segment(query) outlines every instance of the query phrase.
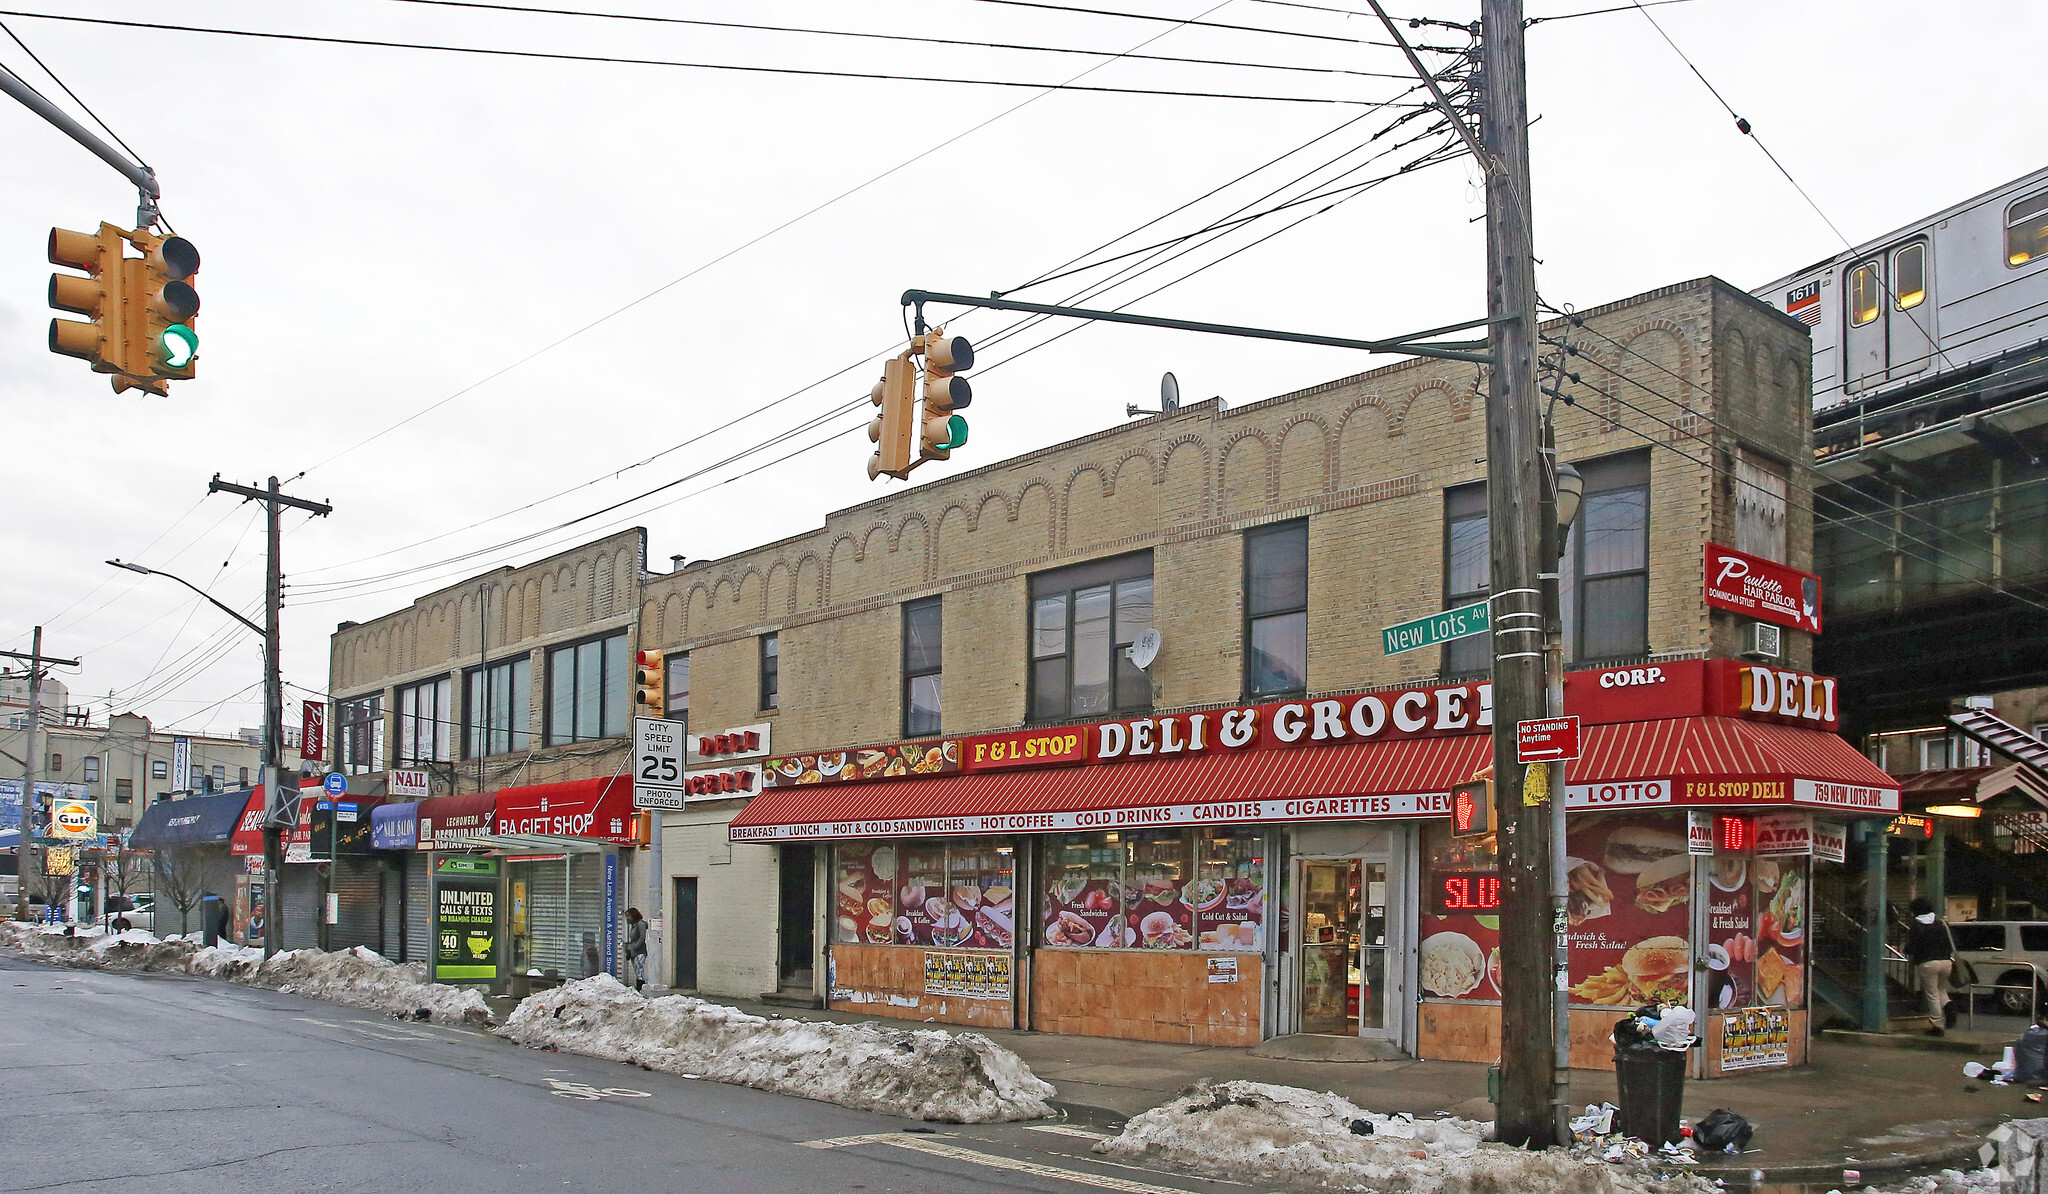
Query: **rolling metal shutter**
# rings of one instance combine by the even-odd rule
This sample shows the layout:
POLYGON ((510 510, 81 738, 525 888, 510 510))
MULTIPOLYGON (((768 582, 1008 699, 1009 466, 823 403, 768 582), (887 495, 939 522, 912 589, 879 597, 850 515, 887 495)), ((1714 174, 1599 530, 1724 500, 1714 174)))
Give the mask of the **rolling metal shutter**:
POLYGON ((331 890, 338 898, 338 919, 329 929, 330 950, 339 951, 361 946, 379 952, 381 943, 381 899, 380 868, 375 859, 343 856, 334 861, 332 868, 331 890))
POLYGON ((380 854, 376 860, 378 882, 380 891, 380 952, 393 961, 405 961, 409 956, 405 950, 403 917, 404 909, 404 856, 380 854))
POLYGON ((431 879, 432 853, 413 852, 405 855, 403 880, 405 894, 404 957, 407 962, 429 962, 432 947, 432 906, 431 879))
POLYGON ((572 979, 577 974, 576 953, 569 945, 567 867, 560 857, 551 860, 528 862, 511 859, 510 876, 514 881, 525 880, 528 893, 528 930, 526 954, 522 964, 528 969, 555 970, 572 979))
POLYGON ((614 968, 603 959, 604 931, 603 880, 603 855, 580 853, 570 855, 568 917, 570 957, 564 973, 574 977, 581 977, 585 934, 589 934, 600 951, 600 972, 607 972, 614 968))
MULTIPOLYGON (((281 924, 283 949, 317 948, 317 929, 321 908, 321 894, 316 864, 285 864, 282 869, 282 893, 284 901, 284 917, 281 924)), ((266 910, 274 915, 275 909, 266 910)))

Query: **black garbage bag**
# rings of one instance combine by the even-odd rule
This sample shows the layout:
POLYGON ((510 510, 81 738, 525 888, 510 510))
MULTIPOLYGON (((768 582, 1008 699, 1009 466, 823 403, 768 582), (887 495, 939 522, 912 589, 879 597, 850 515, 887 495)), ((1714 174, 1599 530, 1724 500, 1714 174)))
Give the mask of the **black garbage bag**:
POLYGON ((2016 1042, 2016 1063, 2014 1082, 2038 1084, 2048 1081, 2048 1028, 2038 1024, 2029 1027, 2016 1042))
POLYGON ((1694 1140, 1703 1151, 1722 1152, 1732 1143, 1738 1150, 1745 1150, 1753 1134, 1753 1127, 1745 1117, 1726 1109, 1717 1108, 1701 1119, 1694 1127, 1694 1140))

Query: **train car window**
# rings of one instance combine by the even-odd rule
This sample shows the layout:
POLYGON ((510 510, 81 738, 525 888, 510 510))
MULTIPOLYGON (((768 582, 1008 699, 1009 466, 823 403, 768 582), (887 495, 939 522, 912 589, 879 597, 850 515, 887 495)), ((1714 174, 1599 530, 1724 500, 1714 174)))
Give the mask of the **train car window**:
POLYGON ((1926 245, 1913 244, 1902 247, 1895 251, 1893 259, 1894 302, 1898 310, 1906 310, 1916 307, 1925 300, 1925 261, 1926 245))
POLYGON ((2008 265, 2014 267, 2025 265, 2048 252, 2048 191, 2016 201, 2007 211, 2006 246, 2008 265))
POLYGON ((1855 267, 1849 275, 1850 318, 1852 326, 1863 326, 1877 319, 1880 309, 1879 262, 1867 262, 1855 267))

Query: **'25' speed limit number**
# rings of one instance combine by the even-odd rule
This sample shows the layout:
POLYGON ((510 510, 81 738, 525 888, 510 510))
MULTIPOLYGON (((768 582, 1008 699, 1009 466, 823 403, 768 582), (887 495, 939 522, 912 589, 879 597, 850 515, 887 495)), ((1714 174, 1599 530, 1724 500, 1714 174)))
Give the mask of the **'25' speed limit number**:
POLYGON ((650 718, 635 718, 634 774, 634 807, 677 809, 683 808, 684 796, 681 786, 686 750, 685 722, 650 718))

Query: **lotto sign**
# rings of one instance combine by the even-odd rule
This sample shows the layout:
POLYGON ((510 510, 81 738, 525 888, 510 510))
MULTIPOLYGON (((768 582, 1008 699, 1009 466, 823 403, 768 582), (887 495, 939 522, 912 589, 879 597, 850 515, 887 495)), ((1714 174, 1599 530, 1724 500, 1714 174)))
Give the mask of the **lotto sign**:
POLYGON ((54 838, 65 840, 87 840, 98 836, 98 823, 95 801, 75 800, 59 800, 52 806, 51 833, 54 838))
POLYGON ((634 760, 633 805, 637 808, 680 809, 684 803, 683 770, 687 754, 686 722, 651 718, 634 718, 634 760))
POLYGON ((1581 756, 1580 718, 1575 715, 1520 721, 1517 725, 1517 761, 1524 764, 1576 760, 1581 756))

